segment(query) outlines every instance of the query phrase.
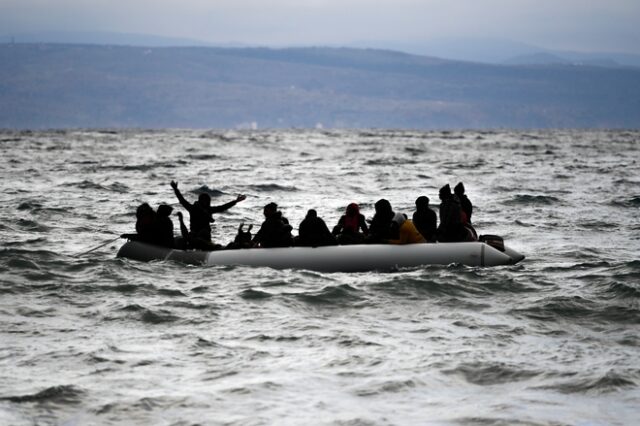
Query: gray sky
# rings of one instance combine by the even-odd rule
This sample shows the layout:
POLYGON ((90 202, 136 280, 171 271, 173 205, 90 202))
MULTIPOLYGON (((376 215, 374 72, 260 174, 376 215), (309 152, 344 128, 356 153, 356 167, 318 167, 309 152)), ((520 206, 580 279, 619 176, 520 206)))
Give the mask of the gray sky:
POLYGON ((498 38, 530 44, 551 49, 589 51, 608 51, 640 53, 640 0, 338 0, 25 0, 0 0, 0 35, 53 31, 102 31, 147 34, 196 39, 214 43, 240 43, 252 45, 346 45, 358 42, 381 41, 412 43, 442 38, 498 38))

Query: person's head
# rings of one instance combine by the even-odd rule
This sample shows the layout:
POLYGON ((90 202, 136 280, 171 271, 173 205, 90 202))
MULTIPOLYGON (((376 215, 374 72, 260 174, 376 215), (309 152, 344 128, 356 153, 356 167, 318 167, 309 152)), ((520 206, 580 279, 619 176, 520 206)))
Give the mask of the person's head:
POLYGON ((391 205, 389 201, 385 199, 381 199, 376 202, 374 206, 376 214, 379 218, 386 220, 392 220, 394 213, 392 209, 391 205))
POLYGON ((136 217, 139 219, 146 217, 151 216, 155 213, 149 204, 145 202, 145 203, 139 205, 136 211, 136 217))
POLYGON ((441 200, 445 200, 450 198, 452 196, 451 191, 449 184, 446 184, 446 185, 439 189, 439 197, 441 200))
POLYGON ((352 216, 357 216, 359 213, 359 208, 358 204, 354 203, 351 203, 347 206, 346 211, 346 215, 351 217, 352 216))
POLYGON ((205 193, 201 193, 198 198, 198 202, 201 206, 205 207, 209 207, 211 203, 211 198, 209 194, 205 193))
POLYGON ((306 218, 310 219, 314 219, 317 218, 317 211, 314 209, 309 209, 307 213, 306 218))
POLYGON ((465 194, 465 188, 462 182, 459 182, 454 188, 454 193, 459 196, 461 196, 465 194))
POLYGON ((392 211, 392 209, 391 205, 389 201, 385 199, 381 199, 376 202, 374 206, 376 213, 387 213, 392 211))
POLYGON ((415 203, 417 210, 422 211, 428 208, 429 206, 429 198, 425 196, 419 196, 415 201, 415 203))
POLYGON ((173 209, 171 206, 164 204, 160 204, 157 210, 157 214, 160 216, 165 217, 169 217, 173 209))
POLYGON ((392 221, 400 227, 406 220, 407 219, 405 215, 401 213, 396 213, 393 217, 392 221))
POLYGON ((268 218, 277 213, 277 211, 278 207, 276 203, 272 202, 264 206, 263 212, 264 216, 268 218))

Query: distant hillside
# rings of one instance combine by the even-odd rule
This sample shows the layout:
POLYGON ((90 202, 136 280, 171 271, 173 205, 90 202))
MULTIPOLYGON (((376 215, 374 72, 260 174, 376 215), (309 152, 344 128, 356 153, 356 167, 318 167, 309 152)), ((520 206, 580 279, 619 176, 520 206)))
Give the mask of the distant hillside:
POLYGON ((450 61, 381 50, 316 48, 281 49, 188 47, 160 48, 41 44, 0 44, 0 128, 125 127, 160 128, 176 127, 187 128, 281 127, 404 128, 512 128, 586 127, 637 128, 640 124, 640 70, 567 65, 503 66, 450 61))

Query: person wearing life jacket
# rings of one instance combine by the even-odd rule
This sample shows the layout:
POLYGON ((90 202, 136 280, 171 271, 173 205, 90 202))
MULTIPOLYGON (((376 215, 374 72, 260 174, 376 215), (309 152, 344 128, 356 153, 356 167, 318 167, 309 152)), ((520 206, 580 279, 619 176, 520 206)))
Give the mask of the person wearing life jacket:
POLYGON ((409 244, 426 243, 427 241, 414 225, 412 221, 407 219, 405 215, 401 213, 396 213, 392 221, 392 226, 398 229, 398 239, 391 239, 387 241, 390 244, 398 244, 400 245, 409 244))
POLYGON ((429 198, 425 196, 420 196, 415 200, 416 210, 412 215, 413 223, 418 230, 427 241, 428 242, 436 242, 437 216, 435 212, 429 208, 429 198))
POLYGON ((295 245, 298 246, 313 247, 333 245, 337 244, 336 238, 332 235, 323 219, 317 216, 317 210, 309 209, 305 218, 299 225, 299 235, 295 240, 295 245))
POLYGON ((469 238, 467 230, 464 227, 462 221, 462 212, 459 200, 457 196, 451 193, 450 186, 447 184, 439 190, 439 197, 441 201, 439 212, 440 220, 440 224, 437 229, 437 240, 441 242, 456 242, 467 241, 469 238))
POLYGON ((345 214, 340 217, 337 225, 333 228, 332 233, 337 239, 339 243, 344 245, 351 244, 360 244, 364 242, 365 238, 369 231, 364 215, 360 213, 358 204, 354 203, 351 203, 347 206, 345 214))
POLYGON ((211 198, 209 194, 204 193, 200 194, 197 201, 192 204, 187 201, 182 195, 178 188, 177 182, 171 180, 171 186, 181 205, 189 212, 190 220, 190 225, 189 240, 193 248, 204 250, 212 250, 222 247, 213 243, 211 237, 211 225, 214 221, 212 214, 225 211, 242 201, 247 197, 243 195, 239 195, 235 200, 219 206, 211 206, 211 198))
POLYGON ((397 238, 397 234, 392 227, 392 220, 395 215, 389 201, 385 199, 380 199, 374 204, 375 212, 369 228, 369 235, 366 242, 373 243, 380 243, 387 240, 397 238))
POLYGON ((292 228, 287 220, 278 209, 277 203, 271 202, 264 207, 263 212, 265 219, 252 241, 253 247, 271 248, 274 247, 289 247, 293 245, 293 239, 291 234, 292 228))

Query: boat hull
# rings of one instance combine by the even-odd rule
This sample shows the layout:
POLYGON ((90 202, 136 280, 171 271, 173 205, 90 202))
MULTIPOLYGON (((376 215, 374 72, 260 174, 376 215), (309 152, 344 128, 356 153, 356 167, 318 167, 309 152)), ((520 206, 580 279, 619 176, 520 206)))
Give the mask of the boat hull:
POLYGON ((358 245, 315 247, 298 247, 259 249, 222 250, 209 252, 193 250, 178 250, 155 246, 137 241, 129 241, 122 246, 117 256, 142 261, 167 260, 196 265, 237 265, 263 267, 269 267, 277 269, 303 269, 327 272, 355 272, 417 267, 424 265, 457 263, 472 266, 493 266, 514 264, 522 260, 524 256, 512 249, 507 248, 502 252, 487 244, 478 242, 395 245, 358 245))

